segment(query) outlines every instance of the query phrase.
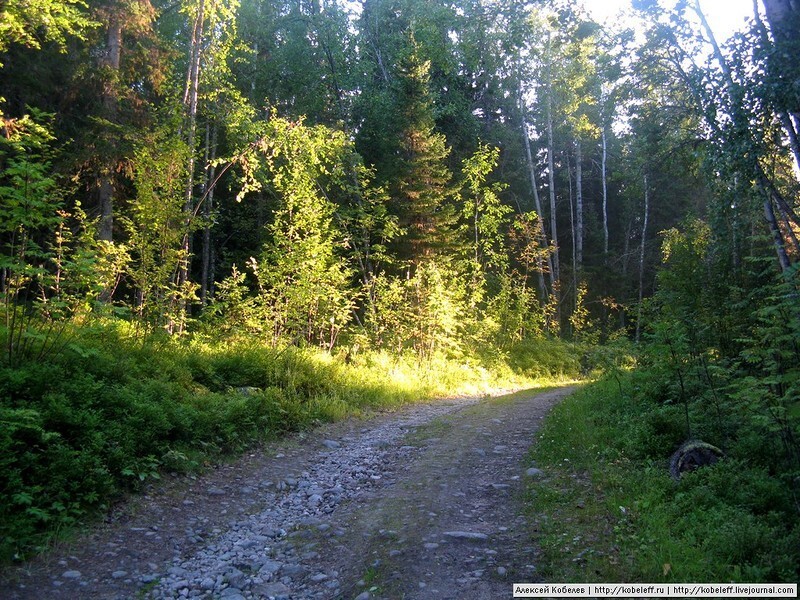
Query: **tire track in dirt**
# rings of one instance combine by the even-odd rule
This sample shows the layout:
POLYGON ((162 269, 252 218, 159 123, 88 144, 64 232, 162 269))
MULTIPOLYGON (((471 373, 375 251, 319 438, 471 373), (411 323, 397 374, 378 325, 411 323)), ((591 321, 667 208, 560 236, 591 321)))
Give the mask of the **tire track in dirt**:
POLYGON ((523 460, 548 409, 575 389, 562 388, 542 393, 532 390, 491 399, 438 418, 405 439, 405 444, 417 447, 403 468, 402 478, 389 489, 373 491, 373 497, 347 507, 339 522, 349 533, 330 542, 321 556, 336 557, 327 568, 347 573, 344 598, 468 599, 475 600, 511 597, 511 581, 536 581, 536 549, 530 545, 530 526, 521 515, 520 493, 527 475, 523 460))

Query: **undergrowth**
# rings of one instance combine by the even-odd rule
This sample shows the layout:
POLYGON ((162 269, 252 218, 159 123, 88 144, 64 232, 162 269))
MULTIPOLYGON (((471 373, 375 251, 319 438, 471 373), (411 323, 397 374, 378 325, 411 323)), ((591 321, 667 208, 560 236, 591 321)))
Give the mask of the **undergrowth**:
POLYGON ((291 346, 274 350, 253 339, 170 338, 166 335, 143 336, 124 321, 109 321, 66 331, 60 351, 0 363, 0 562, 23 559, 40 551, 58 534, 103 511, 121 495, 159 478, 165 471, 194 472, 224 454, 232 454, 274 437, 375 408, 387 408, 447 395, 477 395, 500 389, 533 385, 537 379, 573 378, 579 375, 581 349, 556 341, 528 342, 504 356, 418 359, 411 355, 397 356, 376 352, 330 354, 291 346))
POLYGON ((724 424, 716 412, 704 416, 702 406, 689 407, 697 431, 725 449, 727 457, 715 465, 685 474, 678 483, 669 476, 668 464, 670 455, 685 438, 684 408, 659 394, 660 380, 647 370, 610 378, 588 386, 556 407, 546 420, 529 460, 544 472, 543 478, 531 481, 527 488, 527 506, 539 529, 534 542, 542 548, 541 573, 546 580, 576 582, 796 582, 800 573, 800 517, 773 438, 758 436, 751 423, 732 413, 724 424), (724 438, 714 439, 712 431, 726 431, 724 438), (713 418, 715 427, 706 424, 713 418))

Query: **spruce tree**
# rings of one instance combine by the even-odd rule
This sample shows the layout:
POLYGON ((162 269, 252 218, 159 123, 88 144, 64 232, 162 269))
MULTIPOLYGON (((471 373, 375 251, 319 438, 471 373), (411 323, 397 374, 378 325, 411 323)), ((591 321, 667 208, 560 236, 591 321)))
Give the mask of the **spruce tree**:
POLYGON ((410 262, 415 266, 426 260, 452 249, 456 244, 456 228, 457 214, 452 203, 453 191, 451 184, 452 174, 447 165, 447 160, 450 153, 444 135, 434 130, 433 105, 429 90, 429 75, 430 63, 421 59, 413 39, 410 50, 401 62, 398 86, 400 111, 405 125, 400 136, 398 158, 398 172, 391 190, 401 226, 406 229, 405 251, 410 262))

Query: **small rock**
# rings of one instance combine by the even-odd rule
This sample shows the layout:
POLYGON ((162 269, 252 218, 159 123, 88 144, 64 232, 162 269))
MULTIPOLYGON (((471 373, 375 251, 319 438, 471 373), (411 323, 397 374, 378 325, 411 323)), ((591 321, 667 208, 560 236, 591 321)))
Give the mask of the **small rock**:
POLYGON ((507 573, 507 569, 504 567, 501 566, 497 568, 497 574, 502 577, 506 575, 507 573))
POLYGON ((215 580, 210 577, 205 577, 200 583, 201 589, 209 591, 214 589, 215 585, 215 580))
POLYGON ((63 572, 62 577, 66 579, 79 579, 81 576, 81 572, 76 570, 68 570, 68 571, 63 572))
POLYGON ((244 586, 247 580, 247 576, 240 570, 235 568, 231 568, 226 575, 226 578, 231 587, 235 588, 239 588, 244 586))
POLYGON ((118 570, 113 572, 112 571, 111 577, 114 579, 120 579, 126 577, 128 573, 126 571, 122 570, 118 570))
POLYGON ((261 567, 259 571, 259 575, 264 578, 268 579, 275 575, 279 571, 283 565, 277 561, 267 560, 261 567))
POLYGON ((457 531, 443 532, 445 533, 442 535, 455 539, 461 539, 473 541, 484 541, 488 540, 488 535, 479 532, 457 531))
POLYGON ((357 596, 356 596, 355 600, 368 600, 372 597, 368 591, 364 591, 366 592, 363 592, 357 596))
POLYGON ((313 508, 318 507, 322 502, 322 497, 318 494, 312 494, 308 499, 308 504, 313 508))
POLYGON ((272 598, 276 600, 283 600, 288 598, 291 590, 284 584, 276 582, 267 584, 254 585, 251 589, 254 595, 259 598, 272 598))
POLYGON ((325 439, 322 443, 325 447, 331 450, 335 449, 340 448, 341 444, 333 440, 329 440, 325 439))
POLYGON ((526 470, 526 475, 530 477, 540 477, 544 475, 543 471, 537 468, 530 468, 526 470))
POLYGON ((287 564, 280 569, 282 574, 291 578, 294 578, 302 575, 305 571, 304 567, 298 564, 287 564))
POLYGON ((319 573, 315 575, 314 575, 309 578, 312 582, 317 583, 319 583, 328 579, 327 575, 323 573, 319 573))
POLYGON ((436 543, 430 542, 424 544, 424 548, 428 550, 432 550, 438 548, 440 544, 436 543))
POLYGON ((187 588, 189 586, 189 582, 187 580, 183 579, 184 580, 179 580, 174 582, 169 586, 173 591, 177 591, 183 588, 187 588))
POLYGON ((237 588, 233 587, 229 587, 220 592, 220 598, 225 598, 231 600, 245 600, 244 596, 242 595, 242 591, 237 588))
POLYGON ((225 495, 225 491, 219 488, 213 487, 212 487, 207 490, 207 494, 210 496, 221 496, 225 495))

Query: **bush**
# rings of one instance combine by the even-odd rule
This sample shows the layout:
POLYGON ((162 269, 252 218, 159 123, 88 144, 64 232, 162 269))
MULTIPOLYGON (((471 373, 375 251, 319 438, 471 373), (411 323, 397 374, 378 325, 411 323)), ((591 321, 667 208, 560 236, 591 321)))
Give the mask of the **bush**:
POLYGON ((558 340, 539 338, 532 338, 513 345, 509 352, 509 365, 517 372, 530 377, 569 379, 577 379, 583 375, 582 361, 585 353, 584 348, 577 344, 572 344, 558 340))

